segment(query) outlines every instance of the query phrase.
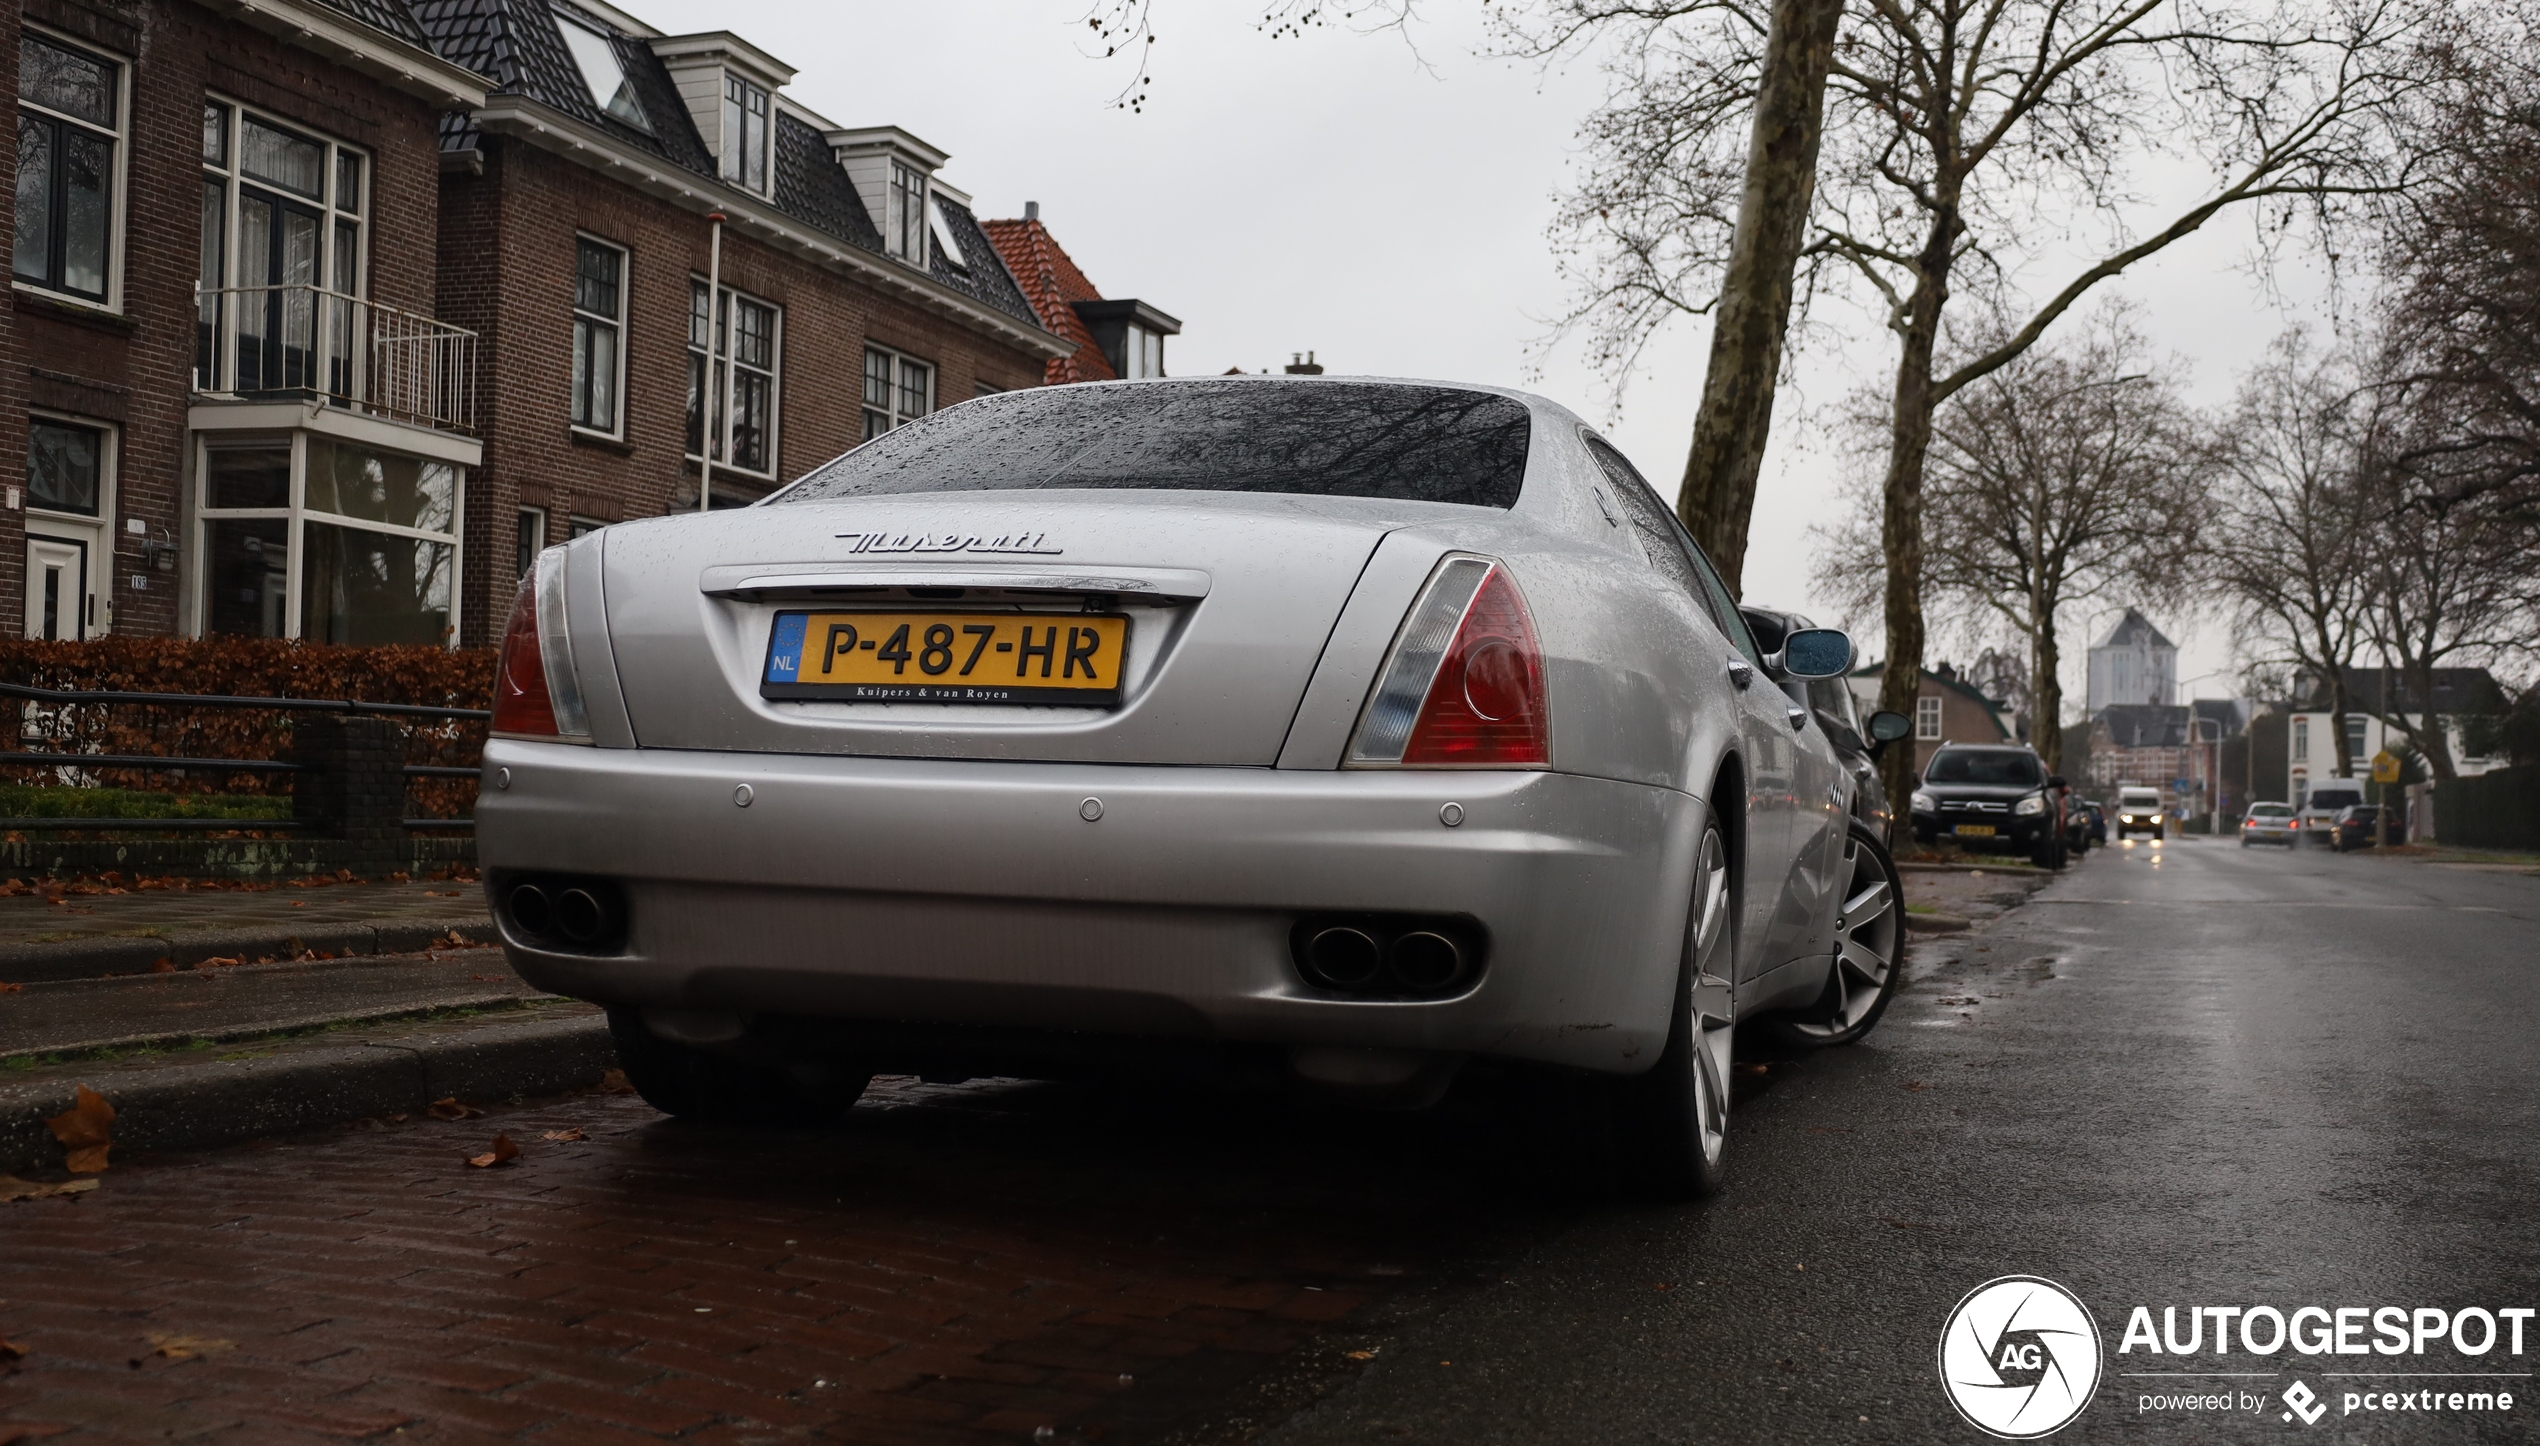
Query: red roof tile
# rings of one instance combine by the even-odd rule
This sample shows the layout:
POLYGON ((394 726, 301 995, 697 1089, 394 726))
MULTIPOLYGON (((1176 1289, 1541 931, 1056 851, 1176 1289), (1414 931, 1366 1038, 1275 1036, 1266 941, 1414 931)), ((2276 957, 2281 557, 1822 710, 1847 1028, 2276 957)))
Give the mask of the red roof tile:
POLYGON ((1119 379, 1070 302, 1102 300, 1101 295, 1039 220, 982 220, 981 225, 1047 330, 1079 344, 1074 355, 1047 361, 1045 380, 1050 384, 1119 379))

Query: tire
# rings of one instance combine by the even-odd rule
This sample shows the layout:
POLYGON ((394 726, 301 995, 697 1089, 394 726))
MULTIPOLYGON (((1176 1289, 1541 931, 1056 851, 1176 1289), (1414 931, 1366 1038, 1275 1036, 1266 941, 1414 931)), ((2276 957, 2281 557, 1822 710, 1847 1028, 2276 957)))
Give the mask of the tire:
POLYGON ((619 1063, 637 1094, 657 1110, 682 1119, 803 1126, 832 1123, 859 1099, 870 1080, 870 1074, 850 1071, 808 1082, 789 1071, 722 1057, 654 1034, 636 1009, 609 1008, 607 1016, 619 1063))
POLYGON ((1709 1197, 1722 1188, 1734 1034, 1735 892, 1724 840, 1716 824, 1707 825, 1697 853, 1694 892, 1678 967, 1667 1043, 1657 1063, 1646 1074, 1621 1082, 1617 1134, 1625 1173, 1663 1194, 1683 1198, 1709 1197))
POLYGON ((1852 1044, 1865 1037, 1879 1022, 1901 983, 1907 937, 1904 929, 1901 874, 1875 832, 1854 823, 1847 841, 1845 894, 1838 917, 1837 955, 1823 994, 1808 1008, 1768 1017, 1765 1022, 1772 1036, 1787 1045, 1812 1048, 1852 1044))

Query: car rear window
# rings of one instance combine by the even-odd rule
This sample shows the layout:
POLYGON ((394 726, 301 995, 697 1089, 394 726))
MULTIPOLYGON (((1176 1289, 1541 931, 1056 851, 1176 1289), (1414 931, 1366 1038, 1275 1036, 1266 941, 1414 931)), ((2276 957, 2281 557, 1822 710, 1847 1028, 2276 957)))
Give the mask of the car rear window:
POLYGON ((2007 750, 1948 750, 1935 755, 1926 772, 1926 782, 1990 785, 2034 786, 2044 781, 2040 761, 2033 753, 2007 750))
POLYGON ((2276 803, 2255 805, 2249 811, 2251 816, 2260 818, 2285 817, 2291 814, 2290 806, 2276 803))
POLYGON ((1517 502, 1528 452, 1531 419, 1524 403, 1493 394, 1445 387, 1342 382, 1198 379, 1128 385, 1027 389, 980 399, 893 429, 809 474, 772 501, 791 502, 882 495, 1041 489, 1166 490, 1283 494, 1447 503, 1505 509, 1517 502))
POLYGON ((2316 810, 2333 810, 2358 805, 2363 801, 2360 791, 2328 790, 2314 790, 2309 797, 2309 806, 2316 810))

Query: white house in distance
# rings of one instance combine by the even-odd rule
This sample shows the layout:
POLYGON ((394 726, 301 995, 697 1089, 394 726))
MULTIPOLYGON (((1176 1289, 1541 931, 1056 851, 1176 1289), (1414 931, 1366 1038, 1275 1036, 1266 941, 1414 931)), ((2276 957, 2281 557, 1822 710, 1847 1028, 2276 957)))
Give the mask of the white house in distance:
MULTIPOLYGON (((2418 722, 2425 711, 2396 670, 2355 666, 2344 671, 2350 710, 2344 717, 2354 778, 2369 778, 2371 758, 2385 749, 2396 752, 2407 744, 2406 734, 2376 716, 2384 711, 2418 722)), ((2288 716, 2287 754, 2288 796, 2299 809, 2313 785, 2338 776, 2334 721, 2324 681, 2304 673, 2295 679, 2294 694, 2303 704, 2288 716)), ((2504 766, 2507 760, 2468 754, 2463 715, 2498 713, 2506 707, 2502 691, 2484 668, 2435 669, 2433 712, 2445 721, 2444 731, 2458 774, 2472 777, 2504 766)))
POLYGON ((2088 649, 2088 676, 2086 688, 2086 715, 2095 718, 2109 705, 2172 705, 2176 683, 2177 647, 2142 615, 2130 606, 2106 635, 2088 649))

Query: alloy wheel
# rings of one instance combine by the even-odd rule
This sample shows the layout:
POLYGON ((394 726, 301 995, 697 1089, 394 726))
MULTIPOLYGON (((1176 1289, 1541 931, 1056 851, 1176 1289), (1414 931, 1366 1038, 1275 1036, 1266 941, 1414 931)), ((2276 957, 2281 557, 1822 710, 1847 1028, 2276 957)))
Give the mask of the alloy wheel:
POLYGON ((1705 1166, 1716 1168, 1724 1151, 1729 1106, 1735 1006, 1731 947, 1729 871, 1718 833, 1707 832, 1695 876, 1699 923, 1693 931, 1687 1001, 1696 1133, 1705 1166))
POLYGON ((1816 1044, 1844 1043, 1868 1031, 1893 992, 1902 938, 1902 909, 1891 865, 1879 853, 1874 843, 1856 834, 1846 841, 1846 894, 1835 921, 1835 959, 1824 1000, 1807 1014, 1776 1022, 1797 1041, 1816 1044))

